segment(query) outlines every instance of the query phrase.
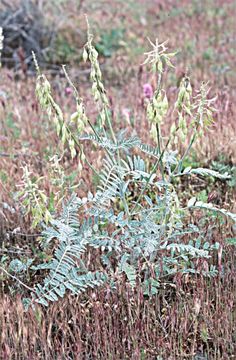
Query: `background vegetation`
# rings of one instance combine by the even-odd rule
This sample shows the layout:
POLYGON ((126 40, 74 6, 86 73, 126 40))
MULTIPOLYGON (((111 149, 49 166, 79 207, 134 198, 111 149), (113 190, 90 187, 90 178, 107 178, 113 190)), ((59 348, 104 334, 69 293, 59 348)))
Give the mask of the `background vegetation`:
MULTIPOLYGON (((164 75, 169 103, 174 104, 181 80, 185 74, 190 76, 194 92, 202 81, 209 81, 210 97, 216 96, 214 122, 204 136, 197 140, 191 154, 185 160, 183 167, 204 167, 232 175, 228 180, 214 179, 210 176, 190 179, 183 178, 176 185, 178 195, 182 202, 194 195, 199 200, 236 212, 236 168, 235 77, 235 34, 234 23, 236 9, 234 1, 96 1, 72 1, 45 2, 12 1, 10 5, 2 1, 0 19, 6 45, 3 49, 0 82, 0 215, 1 267, 15 276, 9 267, 12 260, 18 258, 27 266, 27 259, 32 258, 38 263, 50 261, 56 244, 46 251, 42 248, 41 227, 32 208, 25 215, 26 202, 22 208, 22 196, 18 194, 28 183, 28 189, 37 188, 46 196, 44 213, 60 213, 62 198, 67 199, 74 190, 81 199, 96 188, 98 179, 84 162, 81 173, 81 159, 78 155, 72 160, 69 148, 64 148, 58 138, 53 124, 41 110, 35 95, 36 77, 31 51, 35 51, 40 66, 50 80, 55 99, 60 105, 66 119, 77 110, 72 89, 60 65, 67 64, 67 69, 86 105, 87 115, 94 125, 99 121, 92 99, 89 80, 90 66, 83 62, 83 46, 87 40, 84 13, 88 14, 110 103, 114 129, 117 132, 125 127, 130 135, 134 131, 146 143, 151 129, 146 119, 147 88, 154 90, 157 85, 157 78, 143 66, 143 52, 148 51, 147 36, 154 41, 157 36, 160 42, 169 39, 168 48, 179 50, 174 61, 175 70, 164 75), (29 178, 25 170, 25 165, 31 174, 29 178)), ((46 310, 39 306, 26 312, 21 304, 26 291, 2 270, 1 275, 1 333, 0 340, 3 358, 68 359, 234 359, 236 349, 235 306, 235 225, 224 217, 198 210, 190 220, 210 239, 210 245, 218 243, 218 248, 207 264, 201 259, 199 267, 214 266, 218 274, 213 277, 183 275, 179 272, 162 282, 158 291, 151 299, 139 285, 133 289, 124 275, 114 293, 109 287, 89 290, 85 295, 69 296, 52 305, 46 310)), ((90 163, 101 169, 104 153, 86 142, 84 149, 90 163)), ((19 278, 30 287, 43 279, 40 270, 33 276, 27 271, 19 278)), ((163 137, 167 135, 174 116, 170 108, 163 124, 163 137)), ((184 146, 180 138, 174 148, 182 153, 184 146)), ((91 253, 90 262, 96 261, 96 254, 91 253)))

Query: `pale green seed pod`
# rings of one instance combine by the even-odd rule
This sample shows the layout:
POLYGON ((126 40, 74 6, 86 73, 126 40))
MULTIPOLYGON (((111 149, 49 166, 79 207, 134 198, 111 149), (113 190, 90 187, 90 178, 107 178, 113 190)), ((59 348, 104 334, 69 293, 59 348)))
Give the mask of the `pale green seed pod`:
POLYGON ((190 81, 189 81, 187 86, 186 89, 189 94, 192 95, 192 87, 190 81))
POLYGON ((90 75, 90 79, 93 81, 96 81, 96 72, 93 66, 91 69, 90 75))
POLYGON ((83 166, 80 160, 79 160, 78 165, 77 169, 78 167, 78 172, 81 173, 83 169, 83 166))
POLYGON ((84 163, 86 159, 85 155, 83 151, 83 150, 82 148, 80 155, 81 162, 84 163))
POLYGON ((78 133, 82 133, 84 131, 85 127, 84 122, 80 119, 78 119, 77 122, 77 127, 78 133))
POLYGON ((151 125, 150 135, 152 139, 156 142, 157 142, 157 132, 156 125, 154 124, 151 125))
POLYGON ((44 88, 45 92, 50 93, 51 91, 51 86, 49 82, 45 76, 43 75, 42 74, 44 84, 44 88))
POLYGON ((153 106, 151 102, 149 102, 147 108, 147 117, 150 122, 153 122, 154 117, 154 113, 153 106))
POLYGON ((94 60, 97 60, 98 56, 98 53, 94 47, 92 45, 91 50, 91 54, 94 60))
POLYGON ((181 112, 179 112, 178 116, 179 114, 179 123, 178 124, 180 129, 183 129, 185 120, 181 112))
POLYGON ((155 118, 155 124, 159 124, 160 125, 163 119, 163 115, 161 111, 158 113, 156 113, 155 118))
POLYGON ((85 47, 84 46, 83 55, 83 61, 86 63, 88 59, 88 53, 85 47))
POLYGON ((106 117, 105 109, 101 109, 103 110, 100 112, 101 126, 104 126, 105 125, 106 117))
POLYGON ((76 122, 78 121, 79 115, 77 111, 73 113, 70 118, 70 121, 75 123, 76 122))
POLYGON ((61 125, 57 118, 57 117, 54 116, 54 120, 56 127, 57 136, 59 136, 61 131, 61 125))
POLYGON ((72 160, 76 155, 75 144, 73 139, 69 138, 68 140, 68 144, 70 149, 72 160))
POLYGON ((181 86, 180 87, 177 100, 175 104, 175 107, 179 109, 179 110, 181 109, 183 105, 186 92, 186 91, 185 87, 181 86))
POLYGON ((61 130, 61 139, 63 144, 65 144, 65 143, 67 139, 67 134, 68 136, 67 131, 65 124, 63 124, 61 130))
POLYGON ((50 213, 47 209, 48 208, 45 208, 45 212, 44 217, 45 223, 47 224, 51 221, 52 217, 50 213))
POLYGON ((165 115, 167 112, 169 104, 168 103, 168 99, 166 93, 167 92, 165 92, 162 103, 163 103, 163 108, 165 115))

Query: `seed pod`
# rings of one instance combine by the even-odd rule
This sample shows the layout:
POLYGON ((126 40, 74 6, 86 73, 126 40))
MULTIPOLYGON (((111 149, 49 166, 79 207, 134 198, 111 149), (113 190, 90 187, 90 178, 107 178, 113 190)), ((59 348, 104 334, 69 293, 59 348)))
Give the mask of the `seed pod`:
POLYGON ((77 120, 77 129, 79 133, 82 133, 84 130, 85 126, 83 121, 79 118, 77 120))
POLYGON ((65 124, 63 124, 61 130, 61 139, 63 144, 65 144, 65 143, 67 139, 67 130, 65 124))
POLYGON ((166 114, 166 113, 168 109, 168 99, 166 93, 167 92, 165 92, 162 103, 163 105, 163 110, 165 114, 166 114))
POLYGON ((72 122, 77 122, 79 117, 79 115, 77 111, 75 112, 71 115, 70 120, 72 122))
POLYGON ((101 126, 104 126, 105 125, 106 117, 105 109, 103 109, 100 113, 101 126))
POLYGON ((86 158, 84 152, 83 151, 83 147, 80 154, 80 156, 81 162, 84 163, 86 158))
POLYGON ((83 55, 83 60, 86 64, 88 57, 88 53, 85 47, 84 46, 83 55))
POLYGON ((71 154, 72 160, 76 155, 75 144, 73 139, 70 138, 68 141, 69 146, 71 154))
POLYGON ((81 173, 83 169, 83 166, 80 160, 79 159, 78 166, 78 172, 81 173))
POLYGON ((153 124, 151 126, 150 134, 151 138, 155 141, 157 141, 157 133, 156 126, 157 125, 153 124))

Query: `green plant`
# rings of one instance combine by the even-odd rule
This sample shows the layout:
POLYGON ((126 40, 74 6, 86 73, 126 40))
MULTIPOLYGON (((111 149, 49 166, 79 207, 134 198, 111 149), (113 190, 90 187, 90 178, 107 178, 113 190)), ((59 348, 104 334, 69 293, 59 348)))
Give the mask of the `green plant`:
POLYGON ((67 62, 73 58, 76 54, 75 48, 68 42, 68 39, 64 38, 63 34, 58 34, 55 41, 53 54, 51 55, 52 59, 54 62, 63 63, 67 62))
POLYGON ((32 175, 26 165, 23 169, 23 175, 21 184, 19 184, 21 190, 17 192, 17 199, 19 199, 21 203, 23 211, 24 211, 24 215, 31 213, 33 218, 32 227, 36 227, 39 223, 43 221, 47 224, 51 218, 51 215, 48 209, 48 198, 44 190, 39 188, 39 184, 42 178, 38 178, 36 179, 32 177, 32 175))
POLYGON ((89 59, 91 66, 92 93, 99 110, 98 124, 94 126, 86 116, 83 102, 64 68, 67 79, 74 90, 76 100, 77 110, 69 120, 65 120, 62 111, 53 98, 50 85, 45 75, 41 74, 36 62, 38 74, 36 92, 42 108, 46 110, 50 119, 55 122, 57 132, 64 145, 69 147, 72 157, 80 156, 82 172, 84 160, 99 177, 99 184, 95 194, 88 192, 87 198, 80 198, 74 194, 64 206, 60 217, 50 219, 50 226, 43 231, 45 248, 53 242, 56 247, 53 257, 47 263, 31 266, 31 270, 46 270, 48 274, 42 284, 37 284, 32 290, 32 300, 45 305, 63 296, 68 288, 74 295, 108 282, 113 289, 122 277, 126 277, 131 287, 142 284, 146 295, 155 295, 162 280, 166 278, 172 279, 177 274, 202 274, 212 276, 217 272, 213 265, 208 272, 195 266, 200 258, 209 259, 215 247, 204 241, 204 232, 189 221, 189 213, 196 209, 210 210, 228 216, 236 222, 236 215, 210 204, 199 201, 194 198, 190 199, 187 205, 181 205, 175 186, 175 179, 181 176, 212 176, 227 180, 230 175, 203 168, 193 169, 189 166, 183 170, 183 164, 197 138, 201 136, 213 120, 212 99, 208 99, 208 90, 206 84, 202 84, 199 92, 193 96, 189 77, 185 76, 181 82, 175 108, 177 122, 172 125, 168 139, 162 137, 161 128, 167 114, 169 106, 166 92, 163 88, 163 73, 173 67, 171 60, 176 53, 168 53, 166 43, 151 43, 152 47, 144 63, 150 66, 157 77, 158 86, 147 107, 147 117, 150 124, 151 134, 156 143, 155 147, 143 143, 134 135, 127 138, 125 131, 115 134, 107 94, 102 81, 102 76, 98 61, 98 53, 93 44, 93 38, 88 27, 88 41, 85 46, 83 57, 85 62, 89 59), (94 142, 105 151, 102 169, 98 170, 88 161, 83 151, 82 142, 88 140, 94 142), (184 152, 178 156, 176 152, 171 150, 171 145, 176 136, 189 141, 184 152), (92 251, 97 254, 95 263, 91 263, 88 255, 92 251), (147 162, 141 155, 154 159, 147 162), (133 153, 134 148, 139 151, 138 155, 133 153))
POLYGON ((236 186, 236 166, 234 165, 230 165, 229 161, 222 155, 219 158, 219 159, 212 161, 211 165, 213 169, 219 172, 226 172, 230 174, 230 178, 227 181, 228 186, 232 188, 235 188, 236 186))
POLYGON ((122 46, 124 45, 123 36, 124 38, 124 30, 117 28, 119 29, 112 29, 108 32, 103 33, 102 32, 100 41, 96 44, 96 49, 98 53, 105 57, 109 57, 117 50, 122 46))

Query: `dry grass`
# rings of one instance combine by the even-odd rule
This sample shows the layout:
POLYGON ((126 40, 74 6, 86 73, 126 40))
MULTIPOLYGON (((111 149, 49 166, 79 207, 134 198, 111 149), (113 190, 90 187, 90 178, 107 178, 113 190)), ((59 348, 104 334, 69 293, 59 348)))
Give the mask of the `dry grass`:
MULTIPOLYGON (((163 360, 182 359, 206 360, 234 359, 236 351, 236 321, 235 302, 236 286, 235 249, 224 245, 225 229, 219 228, 214 238, 224 247, 223 273, 214 279, 198 278, 176 278, 154 298, 146 299, 139 288, 133 293, 124 281, 115 292, 105 289, 80 297, 69 297, 52 306, 46 311, 39 307, 34 311, 24 312, 20 297, 6 293, 1 295, 0 322, 0 358, 5 359, 148 359, 156 359, 159 354, 163 360)), ((127 1, 123 8, 118 4, 109 12, 111 2, 106 0, 105 5, 91 9, 89 2, 82 1, 79 16, 75 16, 75 1, 64 2, 64 17, 60 27, 66 32, 66 23, 70 18, 70 28, 67 37, 75 40, 72 23, 82 21, 83 26, 82 12, 88 12, 92 24, 100 27, 95 38, 99 39, 102 25, 106 31, 112 27, 117 28, 124 25, 127 44, 102 63, 117 130, 125 125, 130 130, 134 129, 127 121, 127 113, 139 136, 145 138, 149 131, 145 116, 145 108, 143 102, 143 84, 148 83, 155 85, 155 80, 139 66, 143 59, 141 55, 146 48, 145 38, 148 34, 153 40, 157 35, 162 42, 168 37, 171 49, 181 49, 176 70, 167 81, 172 84, 167 93, 171 103, 176 96, 179 81, 188 66, 195 89, 201 80, 210 81, 212 95, 217 95, 215 124, 206 135, 195 147, 196 157, 203 165, 223 154, 231 163, 236 164, 236 153, 235 56, 235 51, 233 47, 235 10, 234 1, 199 2, 189 1, 139 1, 134 12, 127 1)), ((6 246, 27 251, 32 244, 37 247, 36 237, 8 235, 15 229, 24 234, 30 235, 30 219, 24 217, 13 197, 22 176, 21 165, 28 164, 36 177, 44 176, 43 186, 48 193, 55 191, 48 177, 49 169, 48 158, 60 150, 54 128, 39 110, 34 93, 35 79, 20 73, 14 74, 11 70, 1 69, 0 85, 0 238, 2 249, 6 246)), ((88 107, 91 119, 95 123, 96 111, 91 101, 86 68, 71 69, 71 76, 77 83, 88 107)), ((66 82, 58 76, 52 78, 56 98, 68 117, 75 111, 74 98, 65 94, 66 82)), ((77 169, 77 159, 72 160, 66 152, 63 161, 66 173, 70 174, 77 169)), ((228 208, 234 209, 235 192, 226 188, 222 194, 228 208)), ((82 174, 85 185, 81 192, 95 183, 88 168, 82 174)), ((95 148, 89 154, 91 162, 100 161, 95 148)), ((166 122, 166 132, 174 116, 171 112, 166 122)), ((79 49, 72 61, 77 61, 81 54, 79 49)), ((212 259, 221 266, 218 259, 212 259)), ((75 181, 80 179, 77 174, 75 181)))
POLYGON ((236 330, 235 326, 236 316, 235 302, 236 280, 236 271, 235 266, 228 266, 235 263, 235 251, 229 248, 225 260, 225 267, 223 275, 214 279, 199 278, 194 280, 186 277, 174 279, 172 286, 167 283, 157 296, 151 299, 145 298, 139 287, 134 293, 124 281, 114 293, 109 289, 100 290, 81 297, 69 297, 53 305, 46 311, 39 307, 34 311, 24 312, 20 297, 13 299, 8 295, 2 296, 2 304, 0 312, 0 319, 2 330, 0 340, 3 359, 123 359, 156 359, 158 355, 162 360, 179 359, 234 359, 236 350, 236 330))

